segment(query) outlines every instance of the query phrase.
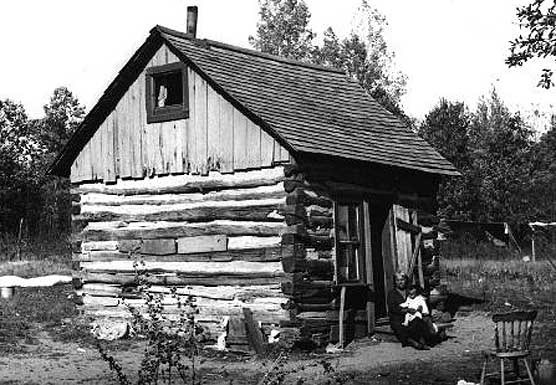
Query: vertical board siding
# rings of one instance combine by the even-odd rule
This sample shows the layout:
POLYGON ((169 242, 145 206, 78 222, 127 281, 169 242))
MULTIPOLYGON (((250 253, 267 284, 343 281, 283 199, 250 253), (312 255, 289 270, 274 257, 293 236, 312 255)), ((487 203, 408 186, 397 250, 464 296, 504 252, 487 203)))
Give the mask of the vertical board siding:
POLYGON ((220 132, 220 100, 219 95, 215 92, 208 92, 207 97, 207 133, 208 155, 208 166, 209 170, 218 170, 217 160, 219 156, 220 132))
POLYGON ((117 106, 115 115, 116 119, 113 119, 118 123, 118 127, 122 128, 122 132, 118 132, 118 136, 116 141, 118 148, 118 157, 117 161, 118 165, 118 175, 122 178, 129 177, 130 175, 129 170, 127 166, 128 159, 126 149, 125 141, 127 140, 127 136, 123 131, 124 128, 127 127, 127 109, 124 107, 125 95, 124 98, 117 106))
POLYGON ((274 140, 265 132, 261 130, 261 141, 260 146, 261 150, 261 164, 265 165, 268 164, 272 164, 274 157, 274 140))
POLYGON ((229 150, 234 148, 234 136, 233 115, 234 107, 226 100, 220 97, 220 115, 221 113, 220 126, 221 134, 218 149, 218 161, 221 172, 228 173, 234 171, 234 151, 229 150))
POLYGON ((97 179, 104 180, 104 166, 102 160, 102 144, 101 140, 102 130, 102 126, 94 135, 92 141, 92 160, 95 170, 95 175, 97 179))
POLYGON ((103 124, 104 127, 101 131, 102 135, 103 151, 103 155, 105 175, 104 179, 108 182, 112 182, 116 180, 115 168, 114 166, 115 162, 114 153, 114 144, 113 121, 114 117, 112 114, 103 124))
POLYGON ((201 174, 205 175, 207 171, 208 146, 207 139, 207 83, 199 76, 194 76, 188 80, 193 86, 194 94, 193 103, 190 103, 194 110, 194 119, 190 120, 194 123, 189 127, 192 133, 191 138, 191 144, 194 156, 192 158, 192 168, 191 172, 194 174, 201 174))
MULTIPOLYGON (((77 157, 73 163, 70 170, 73 183, 74 182, 78 182, 82 180, 81 173, 80 164, 82 160, 82 157, 77 157)), ((83 155, 84 151, 82 151, 83 155)))
POLYGON ((197 173, 197 168, 196 164, 198 157, 197 153, 197 149, 195 145, 196 141, 196 131, 194 127, 195 125, 197 112, 195 108, 195 90, 196 90, 194 78, 195 78, 194 73, 191 69, 188 69, 188 73, 189 103, 189 113, 187 137, 187 146, 189 159, 188 160, 189 163, 188 166, 189 173, 193 174, 197 173))
MULTIPOLYGON (((146 118, 142 108, 138 108, 135 112, 130 114, 131 123, 130 127, 133 134, 132 146, 133 150, 133 160, 131 165, 132 169, 132 176, 135 178, 143 177, 142 152, 142 121, 146 118)), ((131 106, 136 105, 140 105, 142 99, 140 94, 144 93, 144 82, 141 82, 142 87, 133 87, 130 91, 130 102, 131 106)))
MULTIPOLYGON (((275 163, 289 161, 289 153, 268 134, 221 96, 196 72, 188 67, 189 118, 159 123, 146 124, 145 71, 140 74, 74 161, 71 168, 72 183, 100 180, 111 184, 118 179, 138 178, 187 173, 205 175, 210 171, 229 173, 242 170, 270 167, 275 163)), ((153 56, 146 68, 180 61, 164 44, 153 56)))
POLYGON ((261 129, 256 125, 249 120, 247 122, 247 136, 246 140, 247 148, 247 164, 248 168, 254 168, 258 167, 261 163, 261 153, 260 155, 261 147, 261 129))
POLYGON ((247 158, 246 154, 247 140, 247 120, 244 115, 240 112, 234 108, 233 113, 233 118, 234 140, 233 144, 234 156, 234 170, 243 170, 247 168, 247 158))

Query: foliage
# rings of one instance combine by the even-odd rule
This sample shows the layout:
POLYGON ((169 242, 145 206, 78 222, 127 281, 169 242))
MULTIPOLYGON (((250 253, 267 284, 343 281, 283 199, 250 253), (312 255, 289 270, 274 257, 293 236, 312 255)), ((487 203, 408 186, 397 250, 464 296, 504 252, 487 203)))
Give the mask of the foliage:
POLYGON ((250 43, 258 50, 288 58, 305 61, 341 69, 358 82, 372 96, 388 110, 403 117, 403 113, 399 104, 401 96, 405 93, 406 77, 402 74, 393 70, 394 53, 388 49, 384 36, 384 31, 387 24, 385 17, 363 0, 356 13, 357 29, 352 31, 347 38, 340 39, 330 26, 323 34, 322 46, 316 46, 315 35, 309 27, 310 13, 305 2, 301 0, 260 0, 260 17, 256 37, 250 37, 250 43))
POLYGON ((47 171, 51 163, 84 116, 84 109, 70 91, 63 87, 55 89, 49 104, 44 106, 45 117, 37 120, 28 119, 23 106, 10 100, 0 101, 0 232, 16 234, 23 232, 23 236, 34 236, 55 235, 69 231, 70 225, 70 213, 69 184, 67 180, 48 175, 47 171))
POLYGON ((473 117, 470 134, 473 150, 473 166, 479 175, 480 181, 480 201, 481 205, 476 216, 478 220, 503 221, 515 224, 524 223, 528 220, 530 203, 525 192, 528 187, 530 172, 529 156, 531 152, 533 132, 523 121, 518 113, 512 115, 493 89, 489 98, 481 100, 473 117))
POLYGON ((539 141, 534 144, 531 150, 531 172, 527 192, 530 204, 530 217, 542 221, 556 221, 556 120, 556 115, 552 119, 550 129, 540 137, 539 141))
POLYGON ((60 152, 82 120, 85 114, 85 110, 74 95, 65 87, 59 87, 54 90, 49 103, 44 106, 45 116, 39 123, 40 129, 41 140, 50 155, 48 160, 52 162, 52 158, 60 152))
POLYGON ((27 116, 22 105, 9 100, 0 101, 0 231, 7 228, 16 229, 19 218, 18 214, 25 211, 28 203, 25 197, 36 187, 30 169, 32 165, 34 150, 38 147, 36 139, 32 134, 27 116))
POLYGON ((315 35, 308 26, 310 18, 310 14, 307 4, 302 0, 260 0, 260 20, 257 24, 257 30, 256 37, 250 36, 249 39, 250 44, 260 51, 297 60, 302 60, 306 61, 310 60, 312 49, 312 42, 315 35))
POLYGON ((533 139, 533 131, 522 119, 519 113, 511 113, 493 88, 489 96, 480 100, 476 110, 470 113, 463 103, 441 100, 439 104, 428 113, 419 129, 419 134, 424 138, 457 167, 463 176, 443 180, 440 186, 438 197, 438 214, 451 219, 481 221, 503 221, 519 227, 538 217, 539 209, 547 211, 554 201, 544 195, 554 189, 549 182, 554 180, 554 171, 550 170, 554 156, 550 149, 552 134, 547 134, 536 144, 533 139))
POLYGON ((29 120, 22 105, 8 99, 4 101, 0 101, 0 153, 2 158, 2 162, 9 162, 18 169, 28 166, 31 163, 33 154, 34 156, 39 145, 37 141, 30 129, 29 120))
POLYGON ((438 197, 439 215, 443 217, 469 220, 475 217, 479 199, 479 182, 477 174, 472 167, 472 159, 469 132, 472 117, 465 105, 460 102, 450 102, 445 99, 441 99, 438 105, 433 108, 427 115, 419 128, 418 133, 434 147, 462 173, 462 177, 452 178, 444 178, 440 184, 438 197))
POLYGON ((366 62, 363 67, 365 72, 364 81, 359 80, 363 87, 368 90, 371 95, 391 112, 398 114, 402 112, 399 105, 401 97, 405 94, 405 90, 407 78, 402 72, 396 71, 394 66, 395 54, 388 46, 384 36, 388 25, 386 17, 379 12, 376 8, 371 7, 366 0, 362 0, 355 14, 353 22, 354 27, 350 36, 358 36, 360 40, 364 42, 367 53, 366 62))
MULTIPOLYGON (((517 8, 517 16, 519 20, 521 28, 525 29, 525 35, 520 34, 518 38, 511 42, 510 51, 510 55, 506 60, 506 64, 510 67, 521 66, 526 62, 535 57, 540 58, 551 58, 556 59, 556 2, 548 0, 533 0, 530 4, 523 6, 517 8)), ((547 89, 554 85, 552 80, 553 70, 545 67, 542 72, 538 85, 547 89)))
MULTIPOLYGON (((145 308, 143 309, 126 304, 132 316, 132 322, 131 326, 134 333, 146 340, 146 344, 138 375, 137 385, 141 385, 162 383, 173 384, 177 374, 182 383, 196 385, 201 382, 196 376, 198 370, 196 366, 200 347, 203 337, 203 330, 195 321, 195 316, 197 309, 193 296, 182 296, 177 294, 175 286, 171 291, 170 297, 175 299, 180 310, 177 318, 173 318, 163 313, 163 294, 154 293, 150 290, 152 286, 148 280, 148 273, 143 270, 144 262, 138 258, 134 262, 136 287, 139 295, 145 302, 145 308)), ((97 346, 102 359, 107 362, 111 371, 116 374, 118 381, 121 385, 129 385, 131 382, 116 358, 107 352, 99 340, 97 346)))

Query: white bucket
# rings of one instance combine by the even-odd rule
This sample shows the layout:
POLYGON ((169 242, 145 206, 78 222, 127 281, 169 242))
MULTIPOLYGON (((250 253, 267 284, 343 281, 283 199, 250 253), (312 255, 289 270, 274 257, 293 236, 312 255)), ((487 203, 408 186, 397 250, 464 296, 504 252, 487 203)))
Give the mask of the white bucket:
POLYGON ((5 299, 9 299, 13 297, 15 290, 15 288, 13 287, 0 287, 0 298, 5 299))

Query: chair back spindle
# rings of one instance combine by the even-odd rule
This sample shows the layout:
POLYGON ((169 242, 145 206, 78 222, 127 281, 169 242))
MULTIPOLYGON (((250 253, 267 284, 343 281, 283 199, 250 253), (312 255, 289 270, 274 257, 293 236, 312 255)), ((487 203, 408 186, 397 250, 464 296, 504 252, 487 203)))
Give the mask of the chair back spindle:
POLYGON ((537 315, 537 311, 519 311, 515 312, 494 314, 492 318, 495 324, 495 344, 497 352, 504 352, 527 351, 529 348, 533 326, 533 322, 537 315))

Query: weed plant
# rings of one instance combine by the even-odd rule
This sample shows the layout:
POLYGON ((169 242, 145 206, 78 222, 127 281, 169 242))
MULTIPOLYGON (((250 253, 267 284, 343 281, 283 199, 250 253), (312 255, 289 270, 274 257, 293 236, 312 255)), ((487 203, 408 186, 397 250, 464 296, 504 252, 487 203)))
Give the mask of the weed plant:
MULTIPOLYGON (((177 381, 186 384, 196 385, 201 383, 198 373, 198 360, 200 345, 203 338, 203 330, 195 321, 195 315, 198 311, 194 298, 190 296, 178 295, 174 287, 171 292, 171 297, 176 300, 179 311, 177 318, 172 318, 164 313, 163 302, 163 294, 150 292, 151 286, 149 282, 149 273, 144 270, 145 262, 135 257, 134 265, 135 275, 135 284, 140 297, 144 299, 145 307, 136 307, 126 304, 132 318, 131 327, 133 334, 145 340, 144 351, 137 377, 137 385, 173 384, 177 381)), ((97 340, 97 347, 101 357, 108 365, 110 369, 115 375, 120 385, 132 385, 131 379, 119 363, 118 359, 111 354, 101 342, 97 340)))

